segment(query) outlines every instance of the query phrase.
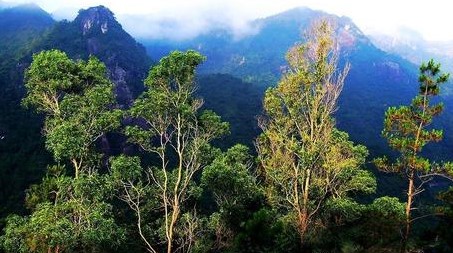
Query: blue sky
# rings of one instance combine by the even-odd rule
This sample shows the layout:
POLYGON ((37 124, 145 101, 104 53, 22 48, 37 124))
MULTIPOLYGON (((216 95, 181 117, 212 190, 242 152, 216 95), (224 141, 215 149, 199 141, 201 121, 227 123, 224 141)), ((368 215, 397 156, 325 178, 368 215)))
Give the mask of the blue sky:
POLYGON ((250 32, 250 27, 246 26, 250 20, 275 14, 294 7, 305 6, 315 9, 319 9, 333 14, 349 16, 366 34, 384 34, 397 36, 400 28, 411 29, 420 33, 426 40, 437 41, 453 40, 453 3, 446 0, 433 0, 427 1, 411 0, 291 0, 163 0, 51 0, 6 0, 6 2, 18 2, 22 3, 35 2, 58 19, 70 19, 74 17, 79 9, 102 4, 108 7, 116 14, 117 18, 132 35, 140 37, 153 36, 159 36, 166 37, 177 34, 182 38, 196 35, 201 32, 217 27, 227 27, 240 34, 250 32), (163 30, 161 24, 172 22, 177 32, 163 30), (136 25, 139 20, 141 25, 136 25))

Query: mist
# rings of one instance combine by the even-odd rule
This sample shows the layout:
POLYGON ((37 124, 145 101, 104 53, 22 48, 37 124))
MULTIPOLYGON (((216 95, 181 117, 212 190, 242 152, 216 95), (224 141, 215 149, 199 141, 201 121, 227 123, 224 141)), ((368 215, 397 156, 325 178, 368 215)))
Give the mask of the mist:
POLYGON ((70 20, 74 19, 80 9, 100 5, 104 5, 116 14, 117 19, 130 34, 138 38, 165 39, 179 40, 188 39, 218 29, 227 29, 236 39, 255 33, 257 28, 251 25, 252 20, 277 14, 286 10, 297 7, 308 7, 316 10, 320 10, 340 16, 349 16, 366 35, 379 34, 385 34, 391 36, 398 36, 401 27, 407 27, 421 34, 426 41, 453 41, 453 33, 445 32, 450 30, 450 25, 453 21, 449 2, 441 0, 419 1, 370 0, 366 1, 344 0, 284 0, 280 1, 270 0, 193 0, 189 1, 183 0, 136 0, 118 1, 96 0, 14 0, 0 1, 0 6, 13 4, 34 2, 53 15, 56 20, 66 19, 70 20))
POLYGON ((259 30, 250 23, 253 19, 241 13, 235 13, 232 9, 217 7, 211 7, 209 8, 199 9, 196 11, 189 11, 180 9, 164 12, 149 14, 122 14, 116 15, 118 20, 123 26, 125 30, 129 32, 135 37, 143 39, 158 39, 181 40, 190 39, 200 35, 208 33, 212 31, 221 29, 226 30, 232 34, 234 38, 240 39, 245 36, 254 34, 259 30))

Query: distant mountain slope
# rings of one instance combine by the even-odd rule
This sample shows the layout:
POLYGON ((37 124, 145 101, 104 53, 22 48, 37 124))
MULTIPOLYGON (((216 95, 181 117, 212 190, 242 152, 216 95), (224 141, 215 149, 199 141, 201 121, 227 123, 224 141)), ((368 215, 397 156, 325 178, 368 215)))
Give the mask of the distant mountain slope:
MULTIPOLYGON (((444 70, 451 73, 453 72, 453 41, 438 42, 425 40, 422 35, 415 31, 408 29, 400 29, 397 35, 392 36, 380 34, 374 34, 370 35, 370 38, 376 46, 389 53, 400 55, 405 59, 415 64, 419 64, 423 61, 427 61, 433 58, 441 63, 444 70)), ((443 89, 449 95, 453 95, 453 85, 451 84, 443 89)))
MULTIPOLYGON (((224 30, 215 31, 190 40, 176 42, 159 40, 153 41, 143 41, 151 56, 156 59, 171 50, 192 48, 200 51, 207 56, 208 60, 199 70, 203 73, 227 73, 241 78, 245 81, 267 86, 275 85, 278 81, 285 66, 285 52, 293 45, 302 39, 302 32, 315 20, 322 18, 328 18, 337 28, 336 33, 342 49, 341 63, 350 62, 352 66, 339 102, 339 110, 336 117, 340 128, 350 133, 353 139, 368 146, 374 156, 388 151, 385 140, 380 137, 385 110, 390 106, 409 103, 412 97, 416 95, 418 88, 417 78, 418 72, 418 66, 398 56, 387 53, 376 47, 357 27, 348 17, 339 17, 306 8, 297 8, 274 16, 254 21, 253 26, 257 28, 257 32, 241 39, 234 38, 232 34, 224 30)), ((442 126, 445 130, 446 138, 441 144, 441 148, 435 148, 439 152, 428 151, 432 157, 439 159, 453 156, 453 134, 448 132, 453 132, 453 106, 444 113, 441 117, 442 126)), ((447 103, 453 99, 445 97, 447 103)))
POLYGON ((285 55, 287 50, 297 42, 301 40, 304 31, 310 24, 316 20, 326 17, 336 23, 339 27, 338 31, 345 45, 352 42, 347 39, 360 39, 364 43, 370 43, 348 18, 340 18, 326 13, 305 8, 296 8, 277 15, 262 19, 256 20, 251 24, 258 32, 239 39, 235 38, 231 32, 224 30, 219 30, 206 34, 200 36, 190 40, 173 42, 174 41, 160 40, 141 41, 147 47, 152 58, 157 59, 165 55, 170 51, 176 48, 182 49, 189 48, 195 49, 207 55, 208 59, 201 69, 202 72, 213 73, 228 73, 242 78, 247 81, 257 83, 266 86, 275 84, 278 80, 282 71, 282 67, 286 66, 285 55))
POLYGON ((449 71, 453 71, 453 41, 427 41, 419 32, 406 28, 400 28, 397 34, 393 35, 379 34, 371 34, 370 37, 374 44, 385 51, 403 56, 406 59, 414 63, 418 64, 422 61, 427 61, 431 58, 438 58, 447 67, 449 71))
POLYGON ((264 88, 259 86, 244 82, 240 79, 227 74, 213 74, 209 75, 200 75, 197 81, 198 86, 196 91, 197 95, 203 98, 204 102, 203 108, 212 110, 221 116, 223 120, 229 122, 230 126, 230 133, 215 144, 227 149, 237 143, 241 143, 247 145, 253 150, 255 137, 260 133, 257 123, 256 114, 262 111, 262 107, 261 102, 264 95, 264 88))
POLYGON ((34 43, 46 29, 49 29, 55 22, 50 15, 36 5, 31 4, 27 5, 22 5, 12 8, 0 9, 0 71, 0 75, 8 75, 7 71, 9 72, 11 67, 14 67, 15 63, 12 61, 17 61, 26 54, 30 50, 34 43))
MULTIPOLYGON (((45 151, 40 131, 40 117, 23 109, 20 105, 20 101, 24 92, 22 82, 24 66, 18 61, 29 54, 33 46, 43 33, 55 23, 51 16, 36 5, 23 5, 12 8, 0 9, 0 187, 0 216, 12 210, 17 210, 21 208, 25 190, 31 183, 39 179, 48 157, 45 151)), ((0 217, 0 226, 2 222, 0 217)))
POLYGON ((1 17, 0 24, 1 31, 3 35, 5 34, 18 33, 21 29, 34 30, 46 28, 55 22, 50 15, 38 6, 34 4, 29 4, 19 5, 14 7, 8 8, 4 7, 2 2, 0 2, 0 6, 2 6, 2 10, 0 12, 1 17))

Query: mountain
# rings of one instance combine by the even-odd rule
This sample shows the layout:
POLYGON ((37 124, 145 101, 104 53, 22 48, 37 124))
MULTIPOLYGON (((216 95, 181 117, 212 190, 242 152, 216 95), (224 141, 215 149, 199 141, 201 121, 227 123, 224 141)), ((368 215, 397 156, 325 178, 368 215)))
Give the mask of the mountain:
MULTIPOLYGON (((348 132, 353 140, 367 146, 371 152, 371 157, 389 152, 386 142, 380 135, 383 125, 384 113, 389 106, 395 106, 408 103, 418 93, 418 66, 400 56, 386 52, 375 46, 349 18, 336 16, 306 8, 297 8, 269 17, 256 20, 250 25, 256 28, 256 32, 239 39, 228 30, 217 30, 189 40, 177 41, 151 40, 142 40, 152 58, 156 59, 175 49, 195 49, 207 56, 207 61, 200 69, 201 74, 218 73, 230 74, 239 78, 246 82, 254 83, 260 86, 271 86, 276 85, 286 64, 285 57, 286 51, 297 42, 303 40, 302 34, 315 19, 326 18, 336 26, 336 34, 341 47, 341 54, 340 65, 348 62, 352 65, 339 102, 339 108, 336 117, 339 128, 348 132)), ((453 157, 453 98, 449 96, 445 96, 441 99, 446 103, 446 109, 436 124, 445 129, 445 136, 444 141, 431 147, 427 145, 427 153, 430 157, 439 160, 453 157)), ((256 115, 262 112, 256 111, 256 115)))
MULTIPOLYGON (((119 103, 124 106, 128 106, 134 97, 138 95, 143 89, 143 80, 147 73, 151 62, 143 46, 136 42, 122 27, 116 20, 112 12, 103 6, 99 6, 80 11, 76 19, 71 22, 67 21, 55 22, 50 15, 35 5, 24 5, 16 7, 0 10, 0 149, 0 185, 6 185, 10 187, 0 187, 0 218, 4 213, 21 211, 25 189, 41 178, 45 167, 50 161, 41 136, 42 118, 20 106, 20 102, 24 94, 23 79, 24 70, 31 62, 33 53, 48 49, 59 49, 66 52, 72 59, 86 59, 93 54, 106 64, 110 79, 114 82, 119 103)), ((0 219, 0 228, 2 223, 0 219)))
MULTIPOLYGON (((433 58, 440 62, 445 70, 449 72, 453 72, 453 41, 431 41, 425 40, 421 34, 408 28, 401 28, 396 35, 372 34, 371 33, 370 38, 376 46, 387 52, 400 55, 409 61, 415 64, 419 64, 423 61, 427 61, 432 58, 433 58)), ((453 94, 453 88, 447 90, 448 92, 453 94)))
POLYGON ((13 7, 6 7, 5 3, 0 2, 0 6, 2 7, 0 14, 2 18, 0 21, 0 26, 2 34, 8 34, 20 32, 24 32, 16 29, 33 30, 38 30, 49 27, 51 25, 55 22, 49 14, 42 9, 36 4, 26 4, 20 5, 13 7))
POLYGON ((49 14, 36 5, 32 4, 25 5, 21 5, 10 8, 0 9, 0 68, 4 71, 8 66, 13 65, 11 59, 17 60, 24 56, 26 53, 32 46, 34 42, 44 31, 52 26, 55 22, 49 14))
POLYGON ((0 217, 9 210, 20 210, 24 195, 24 191, 31 183, 41 179, 43 169, 49 158, 45 150, 40 131, 41 125, 40 117, 26 110, 19 105, 24 92, 22 82, 25 65, 19 60, 30 54, 32 48, 42 34, 53 26, 55 22, 50 15, 37 6, 31 5, 22 5, 10 8, 0 9, 0 185, 5 187, 0 187, 0 217))
POLYGON ((358 28, 346 17, 339 18, 320 11, 314 11, 308 8, 296 8, 274 16, 253 21, 250 25, 256 33, 251 34, 240 39, 236 38, 232 32, 225 30, 218 30, 202 35, 190 40, 180 41, 156 40, 142 41, 153 59, 158 59, 176 48, 183 49, 190 48, 198 50, 209 58, 199 71, 203 73, 227 73, 240 77, 246 81, 260 84, 266 86, 275 84, 279 79, 282 69, 286 65, 285 56, 288 49, 301 39, 304 30, 315 20, 326 17, 339 23, 338 33, 342 42, 349 47, 353 46, 349 40, 354 39, 366 40, 358 28))
POLYGON ((110 10, 103 6, 99 6, 89 8, 85 10, 80 10, 78 15, 73 22, 63 21, 58 23, 49 33, 45 35, 41 43, 35 50, 38 51, 45 49, 59 49, 67 53, 71 58, 80 59, 87 59, 90 55, 94 55, 107 65, 109 77, 116 84, 116 93, 120 104, 127 105, 131 103, 133 97, 137 96, 143 89, 143 81, 151 63, 144 47, 138 43, 126 32, 122 28, 110 10))
POLYGON ((202 97, 204 101, 203 109, 207 109, 212 110, 221 116, 223 120, 229 122, 230 126, 230 134, 224 137, 219 141, 214 144, 225 149, 231 147, 237 143, 241 143, 249 146, 251 150, 254 150, 254 139, 260 132, 256 118, 257 112, 262 112, 262 99, 265 91, 264 87, 244 82, 240 79, 228 74, 212 74, 199 76, 197 81, 198 87, 195 94, 202 97))

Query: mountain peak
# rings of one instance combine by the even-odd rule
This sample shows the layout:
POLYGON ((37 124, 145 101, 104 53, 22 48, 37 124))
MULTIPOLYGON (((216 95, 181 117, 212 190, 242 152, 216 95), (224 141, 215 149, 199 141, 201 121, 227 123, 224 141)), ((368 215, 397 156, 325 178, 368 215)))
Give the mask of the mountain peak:
POLYGON ((44 14, 48 16, 49 16, 49 14, 41 8, 41 7, 34 3, 29 3, 17 5, 12 6, 5 2, 0 1, 0 9, 11 13, 24 13, 31 14, 29 13, 44 14))
POLYGON ((370 43, 368 39, 354 23, 351 19, 347 17, 330 14, 320 10, 316 10, 305 7, 297 7, 275 15, 262 19, 258 20, 258 26, 264 29, 270 29, 276 31, 280 30, 285 31, 286 37, 288 32, 292 33, 294 37, 299 37, 301 40, 300 35, 304 35, 305 33, 313 23, 322 20, 326 20, 332 25, 335 30, 336 36, 342 49, 349 50, 355 50, 357 45, 362 44, 368 45, 370 43))
POLYGON ((104 6, 100 5, 101 6, 91 7, 87 9, 80 10, 78 15, 74 21, 79 24, 82 31, 83 31, 83 35, 93 32, 99 32, 99 31, 103 34, 108 33, 109 29, 115 26, 120 26, 116 20, 113 13, 109 9, 104 6))
POLYGON ((7 36, 13 36, 24 33, 25 34, 32 31, 36 32, 41 31, 52 26, 55 22, 50 15, 38 6, 34 4, 26 4, 24 5, 18 5, 13 7, 9 7, 2 9, 0 5, 0 28, 1 38, 9 38, 6 42, 12 38, 7 36))

